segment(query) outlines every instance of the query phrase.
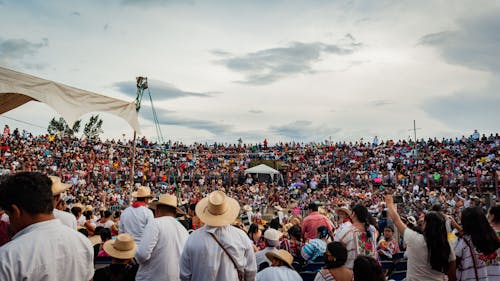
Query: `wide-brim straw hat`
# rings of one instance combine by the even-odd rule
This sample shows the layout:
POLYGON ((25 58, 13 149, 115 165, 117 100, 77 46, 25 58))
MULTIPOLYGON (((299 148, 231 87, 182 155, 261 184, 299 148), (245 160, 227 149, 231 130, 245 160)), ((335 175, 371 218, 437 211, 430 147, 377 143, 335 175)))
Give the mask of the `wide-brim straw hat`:
POLYGON ((206 197, 199 201, 196 206, 195 211, 198 217, 206 224, 210 226, 223 226, 232 224, 239 215, 240 207, 239 203, 234 199, 227 196, 224 192, 220 191, 214 191, 206 197))
POLYGON ((152 198, 153 196, 149 187, 143 186, 139 186, 137 190, 137 191, 132 192, 132 194, 131 195, 136 198, 152 198))
POLYGON ((248 205, 244 205, 242 209, 246 211, 252 211, 252 207, 251 206, 247 204, 248 205))
POLYGON ((177 198, 175 195, 165 194, 161 194, 158 199, 150 203, 150 207, 155 210, 158 205, 162 205, 169 206, 175 208, 177 214, 181 215, 185 214, 185 212, 177 206, 177 198))
POLYGON ((293 269, 292 265, 293 261, 293 256, 287 251, 282 249, 277 251, 272 251, 268 252, 265 254, 268 259, 272 259, 273 258, 278 259, 282 261, 288 266, 293 269))
POLYGON ((62 183, 61 178, 56 176, 47 176, 51 179, 52 183, 51 188, 53 196, 58 195, 65 191, 71 187, 71 184, 68 184, 62 183))
POLYGON ((98 244, 102 243, 102 239, 100 235, 94 235, 90 237, 89 238, 89 239, 91 242, 93 246, 98 244))
POLYGON ((350 218, 352 214, 350 209, 344 206, 340 207, 335 208, 335 212, 337 213, 339 212, 343 212, 350 218))
POLYGON ((104 243, 103 247, 106 253, 107 253, 112 257, 119 259, 129 259, 134 258, 137 246, 132 236, 128 234, 119 234, 115 240, 109 240, 104 243))

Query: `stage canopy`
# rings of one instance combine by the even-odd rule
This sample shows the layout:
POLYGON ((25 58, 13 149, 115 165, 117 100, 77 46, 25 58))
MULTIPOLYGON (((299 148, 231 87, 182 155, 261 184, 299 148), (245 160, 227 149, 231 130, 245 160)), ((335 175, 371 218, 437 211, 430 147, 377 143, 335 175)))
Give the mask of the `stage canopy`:
POLYGON ((260 164, 260 165, 247 169, 244 172, 245 175, 250 173, 251 174, 267 174, 271 176, 271 178, 274 178, 274 175, 276 175, 280 174, 280 172, 264 164, 260 164))
POLYGON ((70 126, 83 115, 92 112, 107 112, 123 118, 136 132, 140 134, 140 128, 135 102, 128 102, 87 91, 15 71, 0 67, 0 115, 20 106, 32 100, 42 102, 50 106, 61 115, 70 126))

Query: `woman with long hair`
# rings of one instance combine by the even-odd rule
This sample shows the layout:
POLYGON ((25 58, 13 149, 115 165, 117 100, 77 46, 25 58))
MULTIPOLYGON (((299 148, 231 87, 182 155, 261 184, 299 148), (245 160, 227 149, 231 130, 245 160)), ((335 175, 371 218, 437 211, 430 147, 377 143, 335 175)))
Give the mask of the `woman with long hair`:
POLYGON ((440 213, 432 211, 427 213, 424 218, 423 229, 423 233, 420 234, 409 228, 403 223, 394 204, 392 195, 387 195, 385 199, 389 214, 389 216, 393 221, 399 232, 403 235, 407 248, 406 253, 408 258, 407 281, 425 280, 434 281, 442 281, 446 274, 449 281, 455 281, 456 277, 455 270, 456 266, 455 261, 455 255, 448 241, 445 223, 445 217, 440 213))
POLYGON ((362 255, 371 256, 377 259, 376 243, 378 234, 375 227, 369 223, 370 219, 370 215, 366 207, 362 205, 357 205, 353 207, 351 215, 352 223, 351 225, 343 229, 336 235, 337 239, 336 241, 342 242, 346 246, 348 253, 348 257, 346 262, 346 266, 351 269, 353 269, 354 261, 358 255, 362 255))
POLYGON ((457 280, 493 280, 493 278, 500 278, 500 264, 498 260, 498 250, 500 247, 500 242, 495 232, 487 220, 485 215, 479 207, 470 207, 463 210, 461 218, 463 232, 461 238, 460 236, 454 249, 457 257, 457 280))
POLYGON ((352 270, 346 267, 345 264, 347 260, 347 255, 348 255, 346 247, 342 243, 338 242, 331 242, 327 244, 327 248, 325 253, 326 257, 325 268, 316 274, 314 281, 352 281, 353 275, 352 270))
POLYGON ((377 261, 373 257, 369 256, 358 256, 354 262, 353 271, 354 281, 385 281, 386 279, 383 272, 381 267, 377 261))
POLYGON ((247 234, 253 245, 254 251, 255 252, 257 252, 265 247, 261 238, 262 236, 262 231, 257 223, 252 223, 249 227, 247 234))

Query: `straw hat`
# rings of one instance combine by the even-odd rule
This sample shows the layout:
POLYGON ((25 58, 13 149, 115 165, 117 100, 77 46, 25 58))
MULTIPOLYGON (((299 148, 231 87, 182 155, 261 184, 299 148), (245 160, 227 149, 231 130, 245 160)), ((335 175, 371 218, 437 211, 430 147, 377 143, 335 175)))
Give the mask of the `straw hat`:
POLYGON ((94 235, 90 237, 89 238, 89 239, 91 242, 93 246, 98 244, 102 243, 102 239, 100 235, 94 235))
POLYGON ((252 207, 251 206, 247 204, 248 205, 244 205, 242 209, 246 211, 252 211, 252 207))
POLYGON ((252 186, 249 187, 249 189, 252 193, 256 193, 256 187, 252 185, 252 186))
POLYGON ((282 261, 288 266, 293 269, 292 265, 293 261, 293 257, 290 253, 285 250, 281 250, 283 249, 276 251, 272 251, 268 252, 265 254, 268 259, 278 259, 282 261))
POLYGON ((65 191, 71 187, 71 184, 68 184, 62 183, 61 178, 56 176, 47 176, 51 179, 52 183, 51 187, 52 191, 52 193, 54 196, 59 194, 65 191))
POLYGON ((112 257, 120 259, 129 259, 134 258, 137 246, 132 236, 128 234, 119 234, 116 238, 116 240, 110 240, 106 241, 103 247, 106 252, 112 257))
POLYGON ((337 213, 340 212, 344 212, 350 219, 351 215, 351 211, 349 210, 350 209, 344 206, 341 207, 335 208, 335 212, 337 213))
POLYGON ((206 197, 199 201, 196 207, 195 211, 198 217, 206 224, 210 226, 224 226, 233 223, 238 216, 240 208, 239 203, 234 199, 227 196, 224 192, 220 191, 214 191, 206 197))
POLYGON ((175 195, 165 194, 161 194, 158 200, 156 200, 150 204, 150 208, 151 207, 154 209, 156 209, 157 205, 164 205, 172 207, 176 209, 176 213, 181 215, 185 214, 185 212, 177 206, 177 198, 175 195))
POLYGON ((132 192, 132 194, 131 195, 136 198, 152 198, 153 196, 149 187, 143 186, 139 186, 137 190, 138 191, 132 192))

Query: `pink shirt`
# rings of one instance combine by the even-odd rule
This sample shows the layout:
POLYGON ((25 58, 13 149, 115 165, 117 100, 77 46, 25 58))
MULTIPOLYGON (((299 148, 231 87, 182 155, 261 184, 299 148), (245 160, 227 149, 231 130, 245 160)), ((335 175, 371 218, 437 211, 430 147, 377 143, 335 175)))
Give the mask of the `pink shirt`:
POLYGON ((333 227, 332 224, 327 217, 323 215, 316 211, 310 214, 303 220, 302 225, 302 233, 306 241, 312 239, 317 238, 317 228, 320 226, 326 226, 329 231, 332 231, 333 227))

